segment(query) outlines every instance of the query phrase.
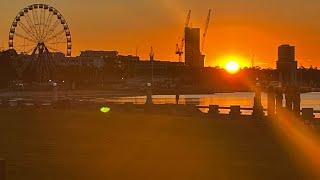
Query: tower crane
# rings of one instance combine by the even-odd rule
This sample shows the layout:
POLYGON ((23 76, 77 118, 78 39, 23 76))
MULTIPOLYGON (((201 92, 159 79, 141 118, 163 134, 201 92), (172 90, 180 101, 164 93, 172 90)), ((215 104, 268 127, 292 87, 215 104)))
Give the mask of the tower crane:
MULTIPOLYGON (((179 62, 181 62, 183 53, 185 39, 184 35, 185 37, 185 33, 183 33, 183 36, 179 45, 179 43, 176 44, 176 53, 179 57, 179 62)), ((189 26, 191 15, 191 10, 189 10, 187 16, 185 23, 185 27, 184 28, 190 27, 189 26)), ((185 29, 184 30, 185 32, 185 29)))
POLYGON ((203 54, 205 44, 206 36, 207 36, 208 28, 210 23, 212 11, 212 9, 209 9, 209 11, 206 21, 203 35, 201 45, 201 51, 203 54))

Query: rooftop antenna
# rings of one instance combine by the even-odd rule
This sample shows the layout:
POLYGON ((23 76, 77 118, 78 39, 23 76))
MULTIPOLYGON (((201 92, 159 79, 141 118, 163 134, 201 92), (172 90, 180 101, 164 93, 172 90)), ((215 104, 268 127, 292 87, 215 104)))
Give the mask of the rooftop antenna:
POLYGON ((253 55, 251 61, 251 67, 254 68, 255 66, 255 55, 253 55))
POLYGON ((136 51, 135 54, 137 58, 138 56, 139 47, 136 47, 136 51))
POLYGON ((153 47, 151 47, 149 57, 150 55, 150 61, 153 62, 154 61, 154 57, 155 53, 154 52, 153 47))
POLYGON ((151 72, 152 70, 151 75, 151 82, 153 85, 154 73, 154 58, 155 54, 153 48, 154 47, 151 47, 149 57, 150 55, 151 68, 151 72))

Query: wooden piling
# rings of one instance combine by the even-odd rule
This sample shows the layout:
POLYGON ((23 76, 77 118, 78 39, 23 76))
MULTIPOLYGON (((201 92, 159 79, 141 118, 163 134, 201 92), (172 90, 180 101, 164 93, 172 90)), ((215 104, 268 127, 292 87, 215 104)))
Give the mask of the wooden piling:
POLYGON ((239 120, 241 116, 241 107, 239 106, 231 106, 230 109, 230 119, 233 120, 239 120))
POLYGON ((268 107, 268 116, 270 117, 274 117, 275 115, 275 106, 276 100, 274 92, 270 91, 269 91, 267 95, 267 97, 268 101, 267 99, 268 107))
POLYGON ((283 108, 283 103, 282 105, 283 98, 283 94, 281 90, 278 90, 276 93, 276 111, 277 115, 279 112, 280 114, 283 108))
POLYGON ((212 117, 218 117, 220 112, 219 110, 219 106, 217 105, 210 105, 209 108, 208 114, 212 117))
POLYGON ((293 109, 294 113, 298 116, 300 116, 301 102, 301 96, 300 91, 297 90, 299 89, 297 89, 294 96, 293 103, 293 109))
POLYGON ((264 112, 261 100, 261 91, 258 89, 256 89, 255 94, 254 100, 254 104, 253 109, 252 116, 257 118, 258 119, 262 118, 265 115, 264 112))
POLYGON ((314 109, 312 108, 303 108, 302 111, 302 119, 308 124, 310 124, 314 122, 315 115, 314 114, 314 109))

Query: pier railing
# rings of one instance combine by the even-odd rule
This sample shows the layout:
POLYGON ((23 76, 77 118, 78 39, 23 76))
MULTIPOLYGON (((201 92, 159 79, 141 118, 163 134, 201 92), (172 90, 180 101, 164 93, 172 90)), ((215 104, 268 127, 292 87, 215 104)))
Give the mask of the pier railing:
MULTIPOLYGON (((212 105, 215 106, 220 110, 231 110, 232 108, 233 107, 240 107, 240 110, 251 111, 255 110, 253 109, 255 108, 248 108, 239 106, 232 106, 226 107, 228 106, 224 106, 212 105)), ((200 105, 195 107, 198 107, 196 108, 203 109, 210 109, 210 106, 204 106, 200 105)), ((267 111, 267 109, 263 109, 263 111, 267 111)))
MULTIPOLYGON (((230 107, 215 105, 204 106, 200 105, 196 107, 200 109, 208 109, 208 114, 212 116, 216 116, 216 117, 224 113, 220 112, 220 110, 229 110, 229 112, 227 115, 231 116, 236 118, 241 116, 242 115, 242 111, 250 111, 253 113, 250 115, 255 116, 263 117, 268 111, 268 109, 260 108, 261 109, 243 107, 239 106, 228 106, 230 107)), ((316 118, 319 117, 320 113, 320 110, 315 110, 312 108, 303 108, 300 110, 300 114, 299 114, 302 119, 308 122, 312 122, 319 119, 316 118)))

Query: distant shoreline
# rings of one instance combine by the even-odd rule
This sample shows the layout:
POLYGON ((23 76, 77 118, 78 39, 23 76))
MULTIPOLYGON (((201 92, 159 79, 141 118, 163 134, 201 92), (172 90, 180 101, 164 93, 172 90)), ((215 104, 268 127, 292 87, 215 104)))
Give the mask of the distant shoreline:
MULTIPOLYGON (((81 96, 96 97, 124 97, 141 96, 145 96, 146 94, 145 92, 141 91, 126 91, 128 90, 122 91, 113 91, 93 90, 58 90, 58 96, 61 97, 77 97, 81 96)), ((25 98, 32 97, 41 97, 45 98, 52 97, 53 93, 53 91, 16 91, 0 90, 0 98, 19 97, 27 97, 25 98)), ((234 93, 235 91, 214 92, 204 91, 182 91, 178 94, 181 95, 194 95, 205 94, 226 93, 234 93)), ((154 95, 176 95, 177 93, 173 91, 169 90, 171 91, 156 91, 152 94, 154 95)))
MULTIPOLYGON (((58 98, 77 98, 81 97, 86 98, 106 98, 123 97, 146 96, 146 93, 142 91, 126 91, 128 90, 122 91, 116 91, 90 90, 58 90, 58 98)), ((0 89, 0 99, 15 98, 43 98, 47 99, 48 98, 52 98, 53 94, 53 91, 11 91, 2 89, 1 91, 0 89)), ((219 93, 240 93, 251 92, 249 91, 214 91, 216 92, 210 91, 182 91, 178 94, 181 95, 211 95, 219 93)), ((176 95, 177 93, 173 91, 169 91, 165 90, 166 91, 157 91, 153 92, 153 95, 176 95)))

